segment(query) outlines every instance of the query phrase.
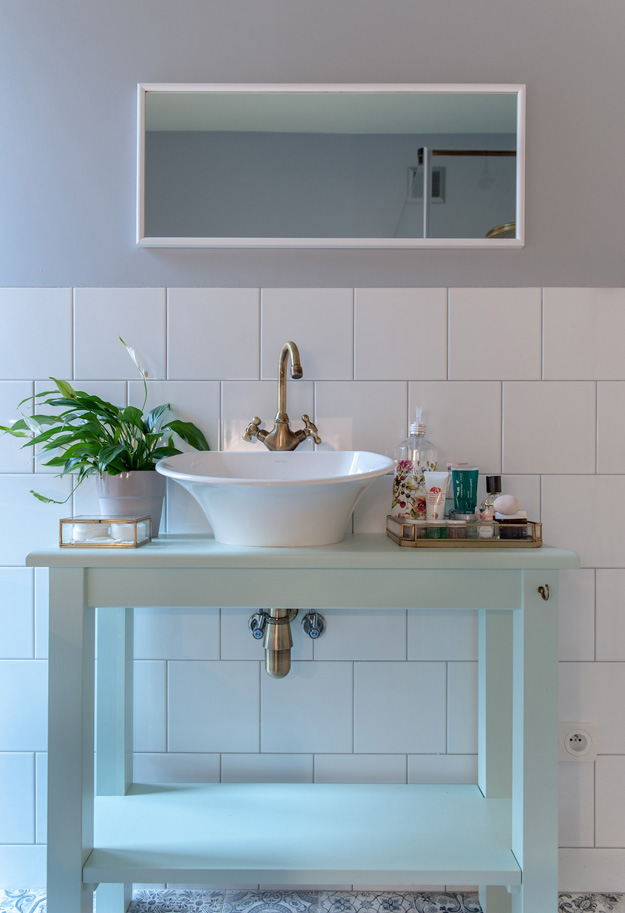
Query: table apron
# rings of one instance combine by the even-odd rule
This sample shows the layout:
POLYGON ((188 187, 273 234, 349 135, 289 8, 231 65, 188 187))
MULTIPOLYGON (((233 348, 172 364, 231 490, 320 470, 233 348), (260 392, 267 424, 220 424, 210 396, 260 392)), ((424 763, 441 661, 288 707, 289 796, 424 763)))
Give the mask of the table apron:
POLYGON ((396 609, 401 608, 434 609, 519 609, 522 604, 523 570, 414 569, 407 570, 383 569, 238 568, 234 569, 210 568, 110 569, 90 568, 85 571, 87 604, 91 606, 267 607, 354 608, 396 609))

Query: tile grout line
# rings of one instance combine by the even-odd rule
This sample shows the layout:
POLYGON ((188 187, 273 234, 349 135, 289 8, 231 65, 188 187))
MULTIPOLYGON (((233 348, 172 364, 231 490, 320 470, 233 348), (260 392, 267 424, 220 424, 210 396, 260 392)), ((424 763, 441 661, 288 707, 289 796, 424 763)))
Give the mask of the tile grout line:
POLYGON ((541 347, 540 351, 541 369, 541 380, 545 380, 545 347, 544 343, 545 325, 545 290, 543 286, 541 289, 541 307, 540 316, 541 320, 540 325, 540 341, 541 347))
POLYGON ((446 303, 447 333, 447 355, 446 376, 445 380, 449 381, 450 377, 451 355, 451 321, 450 316, 451 294, 451 288, 447 287, 446 303))
POLYGON ((599 391, 598 387, 599 381, 595 379, 595 450, 594 454, 595 460, 595 474, 599 475, 599 395, 599 391))
POLYGON ((352 321, 351 319, 352 327, 351 339, 352 361, 352 375, 351 380, 356 381, 357 366, 356 355, 356 323, 357 319, 356 312, 356 288, 351 288, 351 313, 352 321))
POLYGON ((76 365, 75 361, 76 355, 76 342, 75 344, 76 323, 75 302, 76 288, 72 288, 71 301, 71 333, 70 346, 71 354, 72 376, 72 380, 75 380, 76 376, 76 365))
POLYGON ((165 303, 164 324, 165 338, 164 343, 165 353, 165 361, 164 368, 166 381, 170 379, 169 350, 170 317, 170 291, 169 287, 165 287, 165 303))
POLYGON ((37 772, 37 753, 32 751, 33 769, 33 784, 34 788, 33 791, 34 795, 33 808, 33 844, 37 846, 37 807, 39 795, 37 772))
POLYGON ((258 292, 258 337, 259 341, 258 358, 258 379, 261 380, 263 372, 262 367, 263 325, 263 291, 262 287, 259 287, 258 292))
POLYGON ((597 638, 598 628, 597 605, 597 568, 593 568, 593 615, 593 662, 598 662, 597 638))

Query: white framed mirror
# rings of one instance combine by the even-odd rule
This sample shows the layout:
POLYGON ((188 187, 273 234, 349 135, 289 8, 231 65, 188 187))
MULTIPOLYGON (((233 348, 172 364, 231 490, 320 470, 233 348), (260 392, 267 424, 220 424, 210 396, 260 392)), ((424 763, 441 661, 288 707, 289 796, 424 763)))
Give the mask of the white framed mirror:
POLYGON ((148 247, 291 248, 521 248, 524 244, 525 85, 328 84, 138 84, 137 245, 148 247))

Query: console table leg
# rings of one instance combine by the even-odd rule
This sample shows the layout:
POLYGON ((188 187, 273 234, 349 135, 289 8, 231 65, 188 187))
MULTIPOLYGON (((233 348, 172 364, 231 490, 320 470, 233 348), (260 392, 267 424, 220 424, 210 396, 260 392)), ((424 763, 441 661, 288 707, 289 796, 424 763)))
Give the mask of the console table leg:
POLYGON ((130 905, 132 898, 132 885, 116 884, 100 884, 97 889, 96 894, 96 913, 120 913, 120 911, 127 911, 130 905))
POLYGON ((48 794, 47 909, 49 913, 92 913, 93 888, 82 884, 82 867, 93 846, 93 751, 94 649, 94 611, 85 606, 85 575, 83 569, 50 568, 48 794))
POLYGON ((124 795, 132 783, 133 713, 133 636, 134 610, 130 608, 106 608, 97 610, 97 676, 96 793, 100 795, 124 795))
POLYGON ((512 913, 533 913, 557 910, 557 865, 558 843, 557 812, 558 634, 558 607, 557 572, 524 571, 523 609, 514 612, 513 703, 513 790, 512 813, 513 825, 512 848, 523 871, 521 890, 512 895, 512 913), (538 591, 539 586, 550 595, 547 601, 538 591))
POLYGON ((485 886, 479 888, 479 900, 483 913, 510 913, 512 908, 511 903, 511 896, 505 886, 485 886))
MULTIPOLYGON (((97 655, 96 686, 96 795, 124 795, 133 781, 133 674, 134 612, 132 608, 108 607, 96 609, 97 655)), ((114 884, 100 884, 96 894, 96 913, 125 913, 131 901, 132 885, 114 884)))
MULTIPOLYGON (((507 798, 511 797, 512 779, 512 635, 513 624, 512 611, 480 610, 478 620, 478 785, 486 798, 507 798)), ((504 886, 480 886, 479 899, 484 913, 511 913, 511 897, 504 886)))

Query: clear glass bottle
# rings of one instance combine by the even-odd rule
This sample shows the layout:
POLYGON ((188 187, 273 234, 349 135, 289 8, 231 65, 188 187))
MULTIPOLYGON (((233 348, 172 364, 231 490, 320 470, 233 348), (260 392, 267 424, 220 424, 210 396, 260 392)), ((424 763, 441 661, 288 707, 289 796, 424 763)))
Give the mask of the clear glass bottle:
POLYGON ((421 519, 426 517, 426 508, 424 471, 437 470, 437 454, 435 446, 425 438, 426 426, 422 422, 422 406, 415 409, 415 422, 410 424, 408 438, 400 443, 396 450, 396 462, 393 486, 393 494, 391 514, 400 518, 421 519))

